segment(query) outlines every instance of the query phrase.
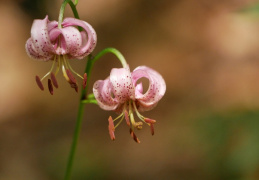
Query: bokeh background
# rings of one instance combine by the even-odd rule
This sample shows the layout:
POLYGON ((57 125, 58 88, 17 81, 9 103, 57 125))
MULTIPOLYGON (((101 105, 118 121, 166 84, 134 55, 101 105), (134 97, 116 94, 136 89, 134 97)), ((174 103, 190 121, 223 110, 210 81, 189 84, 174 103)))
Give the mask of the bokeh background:
MULTIPOLYGON (((87 105, 72 175, 75 180, 98 179, 137 179, 218 180, 255 180, 259 178, 259 3, 251 0, 132 0, 79 0, 78 9, 81 19, 89 22, 95 29, 98 35, 98 44, 93 54, 97 53, 105 47, 115 47, 123 53, 132 69, 140 65, 146 65, 155 69, 162 74, 167 84, 166 94, 154 110, 143 114, 157 120, 154 137, 150 135, 150 130, 147 126, 141 131, 136 132, 142 144, 136 144, 129 135, 127 126, 124 122, 116 131, 116 138, 114 142, 110 140, 107 129, 107 119, 109 115, 116 116, 115 112, 105 112, 95 105, 87 105)), ((63 178, 74 129, 79 97, 68 85, 60 73, 58 77, 61 87, 51 96, 48 91, 41 92, 35 82, 35 75, 43 76, 50 68, 51 63, 33 61, 26 54, 24 47, 26 41, 30 36, 30 30, 33 19, 43 19, 48 13, 50 20, 57 20, 61 0, 1 0, 0 9, 0 118, 0 180, 58 180, 63 178)), ((96 80, 107 78, 112 67, 120 67, 119 63, 113 55, 107 55, 96 63, 91 81, 92 85, 96 80)), ((72 66, 79 72, 83 73, 86 60, 71 61, 72 66)), ((71 10, 67 7, 65 16, 72 16, 71 10)))

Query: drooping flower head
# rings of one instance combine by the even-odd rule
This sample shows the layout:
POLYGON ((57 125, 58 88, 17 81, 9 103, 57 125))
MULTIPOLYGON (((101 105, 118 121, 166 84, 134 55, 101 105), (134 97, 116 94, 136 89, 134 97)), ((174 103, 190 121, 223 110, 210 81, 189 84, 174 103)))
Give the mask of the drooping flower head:
POLYGON ((88 55, 92 52, 96 45, 97 39, 96 33, 92 26, 86 22, 78 19, 72 18, 65 18, 60 28, 57 21, 49 21, 47 16, 42 20, 34 20, 31 30, 31 37, 27 41, 25 46, 27 54, 32 58, 37 60, 44 61, 54 61, 50 71, 42 78, 40 80, 39 76, 36 76, 36 81, 41 90, 45 90, 41 81, 50 75, 50 79, 48 79, 48 87, 52 95, 53 91, 52 83, 56 88, 59 86, 55 77, 61 67, 64 76, 69 83, 70 83, 71 87, 78 91, 78 86, 76 80, 73 75, 73 73, 83 79, 83 86, 87 85, 86 84, 86 73, 83 77, 74 71, 71 67, 69 63, 69 59, 81 59, 88 55), (80 27, 84 30, 79 31, 78 27, 80 27), (56 63, 56 69, 54 73, 53 71, 56 63))
POLYGON ((142 129, 143 122, 149 125, 151 129, 151 134, 154 135, 154 126, 155 120, 145 117, 138 112, 147 111, 152 109, 157 105, 158 101, 162 98, 165 93, 166 89, 166 85, 164 80, 162 76, 157 72, 149 67, 143 66, 138 66, 131 74, 129 67, 123 68, 113 68, 108 78, 104 80, 100 80, 96 81, 93 88, 93 92, 98 104, 102 109, 107 110, 112 110, 118 112, 119 116, 113 120, 111 115, 108 120, 109 124, 108 128, 111 139, 114 140, 116 135, 114 133, 115 129, 122 121, 125 118, 127 124, 130 128, 130 133, 134 140, 139 143, 140 142, 134 132, 134 129, 142 129), (147 91, 143 93, 143 87, 142 83, 137 81, 142 78, 147 78, 149 81, 149 86, 147 91), (133 112, 135 112, 138 117, 141 121, 137 122, 135 121, 133 112), (120 120, 115 127, 114 122, 120 120))

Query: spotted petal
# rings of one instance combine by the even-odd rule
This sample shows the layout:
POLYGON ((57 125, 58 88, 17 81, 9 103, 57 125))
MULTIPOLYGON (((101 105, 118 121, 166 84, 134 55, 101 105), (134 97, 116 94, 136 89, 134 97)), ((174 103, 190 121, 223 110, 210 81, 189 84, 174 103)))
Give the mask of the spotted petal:
MULTIPOLYGON (((161 98, 162 98, 165 93, 166 89, 166 85, 164 80, 162 76, 159 73, 152 69, 145 66, 138 66, 132 73, 132 80, 135 87, 137 82, 140 78, 147 78, 149 81, 149 86, 147 91, 143 94, 140 89, 142 89, 140 87, 136 88, 135 93, 136 97, 135 97, 138 101, 140 106, 139 109, 140 111, 144 111, 149 110, 156 106, 156 105, 161 98)), ((136 86, 140 86, 139 84, 136 86)))
MULTIPOLYGON (((82 44, 79 51, 77 51, 77 53, 72 56, 74 56, 78 59, 82 59, 84 57, 88 55, 92 52, 96 45, 97 40, 97 36, 95 31, 91 25, 84 21, 79 20, 74 18, 65 18, 63 22, 62 21, 62 25, 64 28, 70 26, 79 26, 83 28, 87 35, 87 39, 88 38, 87 42, 82 44)), ((86 36, 85 35, 84 33, 81 33, 81 37, 82 39, 86 36)))
POLYGON ((47 26, 49 21, 47 15, 44 20, 34 20, 31 30, 31 38, 28 39, 25 46, 27 54, 31 57, 35 59, 46 61, 52 59, 53 57, 53 50, 54 50, 49 37, 48 31, 48 27, 47 26))
POLYGON ((94 95, 98 103, 98 104, 102 109, 107 110, 114 110, 118 107, 119 103, 112 97, 112 90, 113 88, 110 82, 109 78, 105 79, 107 80, 99 80, 94 83, 93 90, 94 95))
POLYGON ((134 99, 135 97, 134 92, 134 88, 132 82, 131 74, 129 69, 128 67, 126 68, 113 68, 110 74, 110 81, 112 85, 114 92, 113 90, 114 95, 118 102, 123 103, 128 100, 130 99, 134 99))
POLYGON ((57 28, 52 29, 49 33, 50 35, 50 40, 53 42, 55 42, 54 48, 55 50, 55 54, 61 55, 68 54, 68 55, 73 56, 77 54, 80 49, 82 42, 81 34, 78 30, 78 29, 72 26, 69 26, 61 29, 57 28), (58 43, 60 43, 60 46, 58 46, 58 43))

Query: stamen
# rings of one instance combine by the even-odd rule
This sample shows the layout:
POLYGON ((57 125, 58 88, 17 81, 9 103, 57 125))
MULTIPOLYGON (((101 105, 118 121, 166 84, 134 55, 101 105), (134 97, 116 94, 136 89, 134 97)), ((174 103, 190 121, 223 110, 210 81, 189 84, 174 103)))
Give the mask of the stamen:
POLYGON ((130 129, 130 134, 134 140, 135 142, 140 143, 139 139, 137 137, 131 128, 130 129))
POLYGON ((68 77, 71 82, 71 83, 76 84, 76 80, 75 77, 74 77, 69 69, 66 69, 66 73, 68 77))
MULTIPOLYGON (((75 77, 74 77, 69 69, 67 69, 63 71, 64 76, 66 77, 68 78, 66 78, 69 83, 70 83, 71 87, 75 89, 76 92, 78 92, 78 85, 77 85, 75 77)), ((64 70, 64 65, 63 68, 64 70)))
POLYGON ((130 127, 130 124, 129 115, 126 109, 124 112, 125 119, 128 126, 130 127))
POLYGON ((108 118, 109 126, 108 124, 108 128, 111 140, 115 140, 115 136, 114 132, 115 130, 113 120, 111 116, 108 118))
POLYGON ((51 74, 51 78, 53 85, 57 88, 58 88, 58 84, 55 76, 53 72, 51 74))
POLYGON ((71 84, 71 87, 74 88, 77 93, 78 93, 78 85, 76 84, 71 84))
POLYGON ((43 81, 52 71, 55 65, 56 60, 56 56, 55 56, 53 61, 52 66, 49 72, 45 74, 43 78, 41 78, 41 81, 43 81))
POLYGON ((36 76, 36 82, 39 88, 43 91, 44 89, 44 87, 39 77, 40 76, 36 76))
POLYGON ((48 79, 48 86, 50 94, 53 95, 53 88, 52 83, 50 79, 48 79))
POLYGON ((83 80, 83 89, 87 88, 86 87, 87 81, 87 75, 88 74, 84 73, 83 80))
POLYGON ((156 123, 156 120, 154 120, 149 118, 145 118, 144 121, 147 123, 152 124, 156 123))
POLYGON ((145 117, 140 114, 137 109, 135 102, 133 102, 133 106, 136 113, 140 120, 141 119, 143 121, 144 121, 145 117))
POLYGON ((80 75, 74 70, 73 69, 70 64, 68 60, 67 61, 65 56, 63 56, 64 61, 66 65, 68 68, 69 69, 75 74, 82 79, 85 79, 80 75))
POLYGON ((124 116, 124 113, 122 113, 112 121, 114 121, 114 122, 123 116, 124 116))
POLYGON ((154 135, 154 125, 155 124, 151 123, 150 122, 151 134, 154 135))
MULTIPOLYGON (((116 124, 115 129, 120 125, 124 118, 124 115, 123 115, 118 123, 116 124)), ((122 114, 123 114, 123 113, 122 112, 122 114)))

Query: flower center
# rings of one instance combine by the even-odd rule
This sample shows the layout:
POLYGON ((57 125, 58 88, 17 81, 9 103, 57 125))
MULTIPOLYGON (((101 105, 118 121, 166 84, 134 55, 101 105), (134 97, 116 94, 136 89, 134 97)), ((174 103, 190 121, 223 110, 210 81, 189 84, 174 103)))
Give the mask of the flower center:
POLYGON ((131 100, 125 103, 121 114, 113 120, 110 115, 108 120, 109 124, 108 128, 111 139, 114 140, 115 138, 114 132, 115 130, 123 120, 125 118, 127 124, 130 128, 130 133, 133 139, 138 143, 140 143, 139 139, 137 137, 134 132, 135 128, 139 130, 141 130, 144 123, 150 126, 151 130, 151 134, 154 135, 154 124, 156 121, 145 117, 140 114, 137 108, 136 103, 136 102, 131 100), (134 112, 135 110, 136 114, 141 121, 137 122, 135 120, 134 116, 134 112), (114 126, 115 121, 116 121, 119 120, 119 122, 114 126))

